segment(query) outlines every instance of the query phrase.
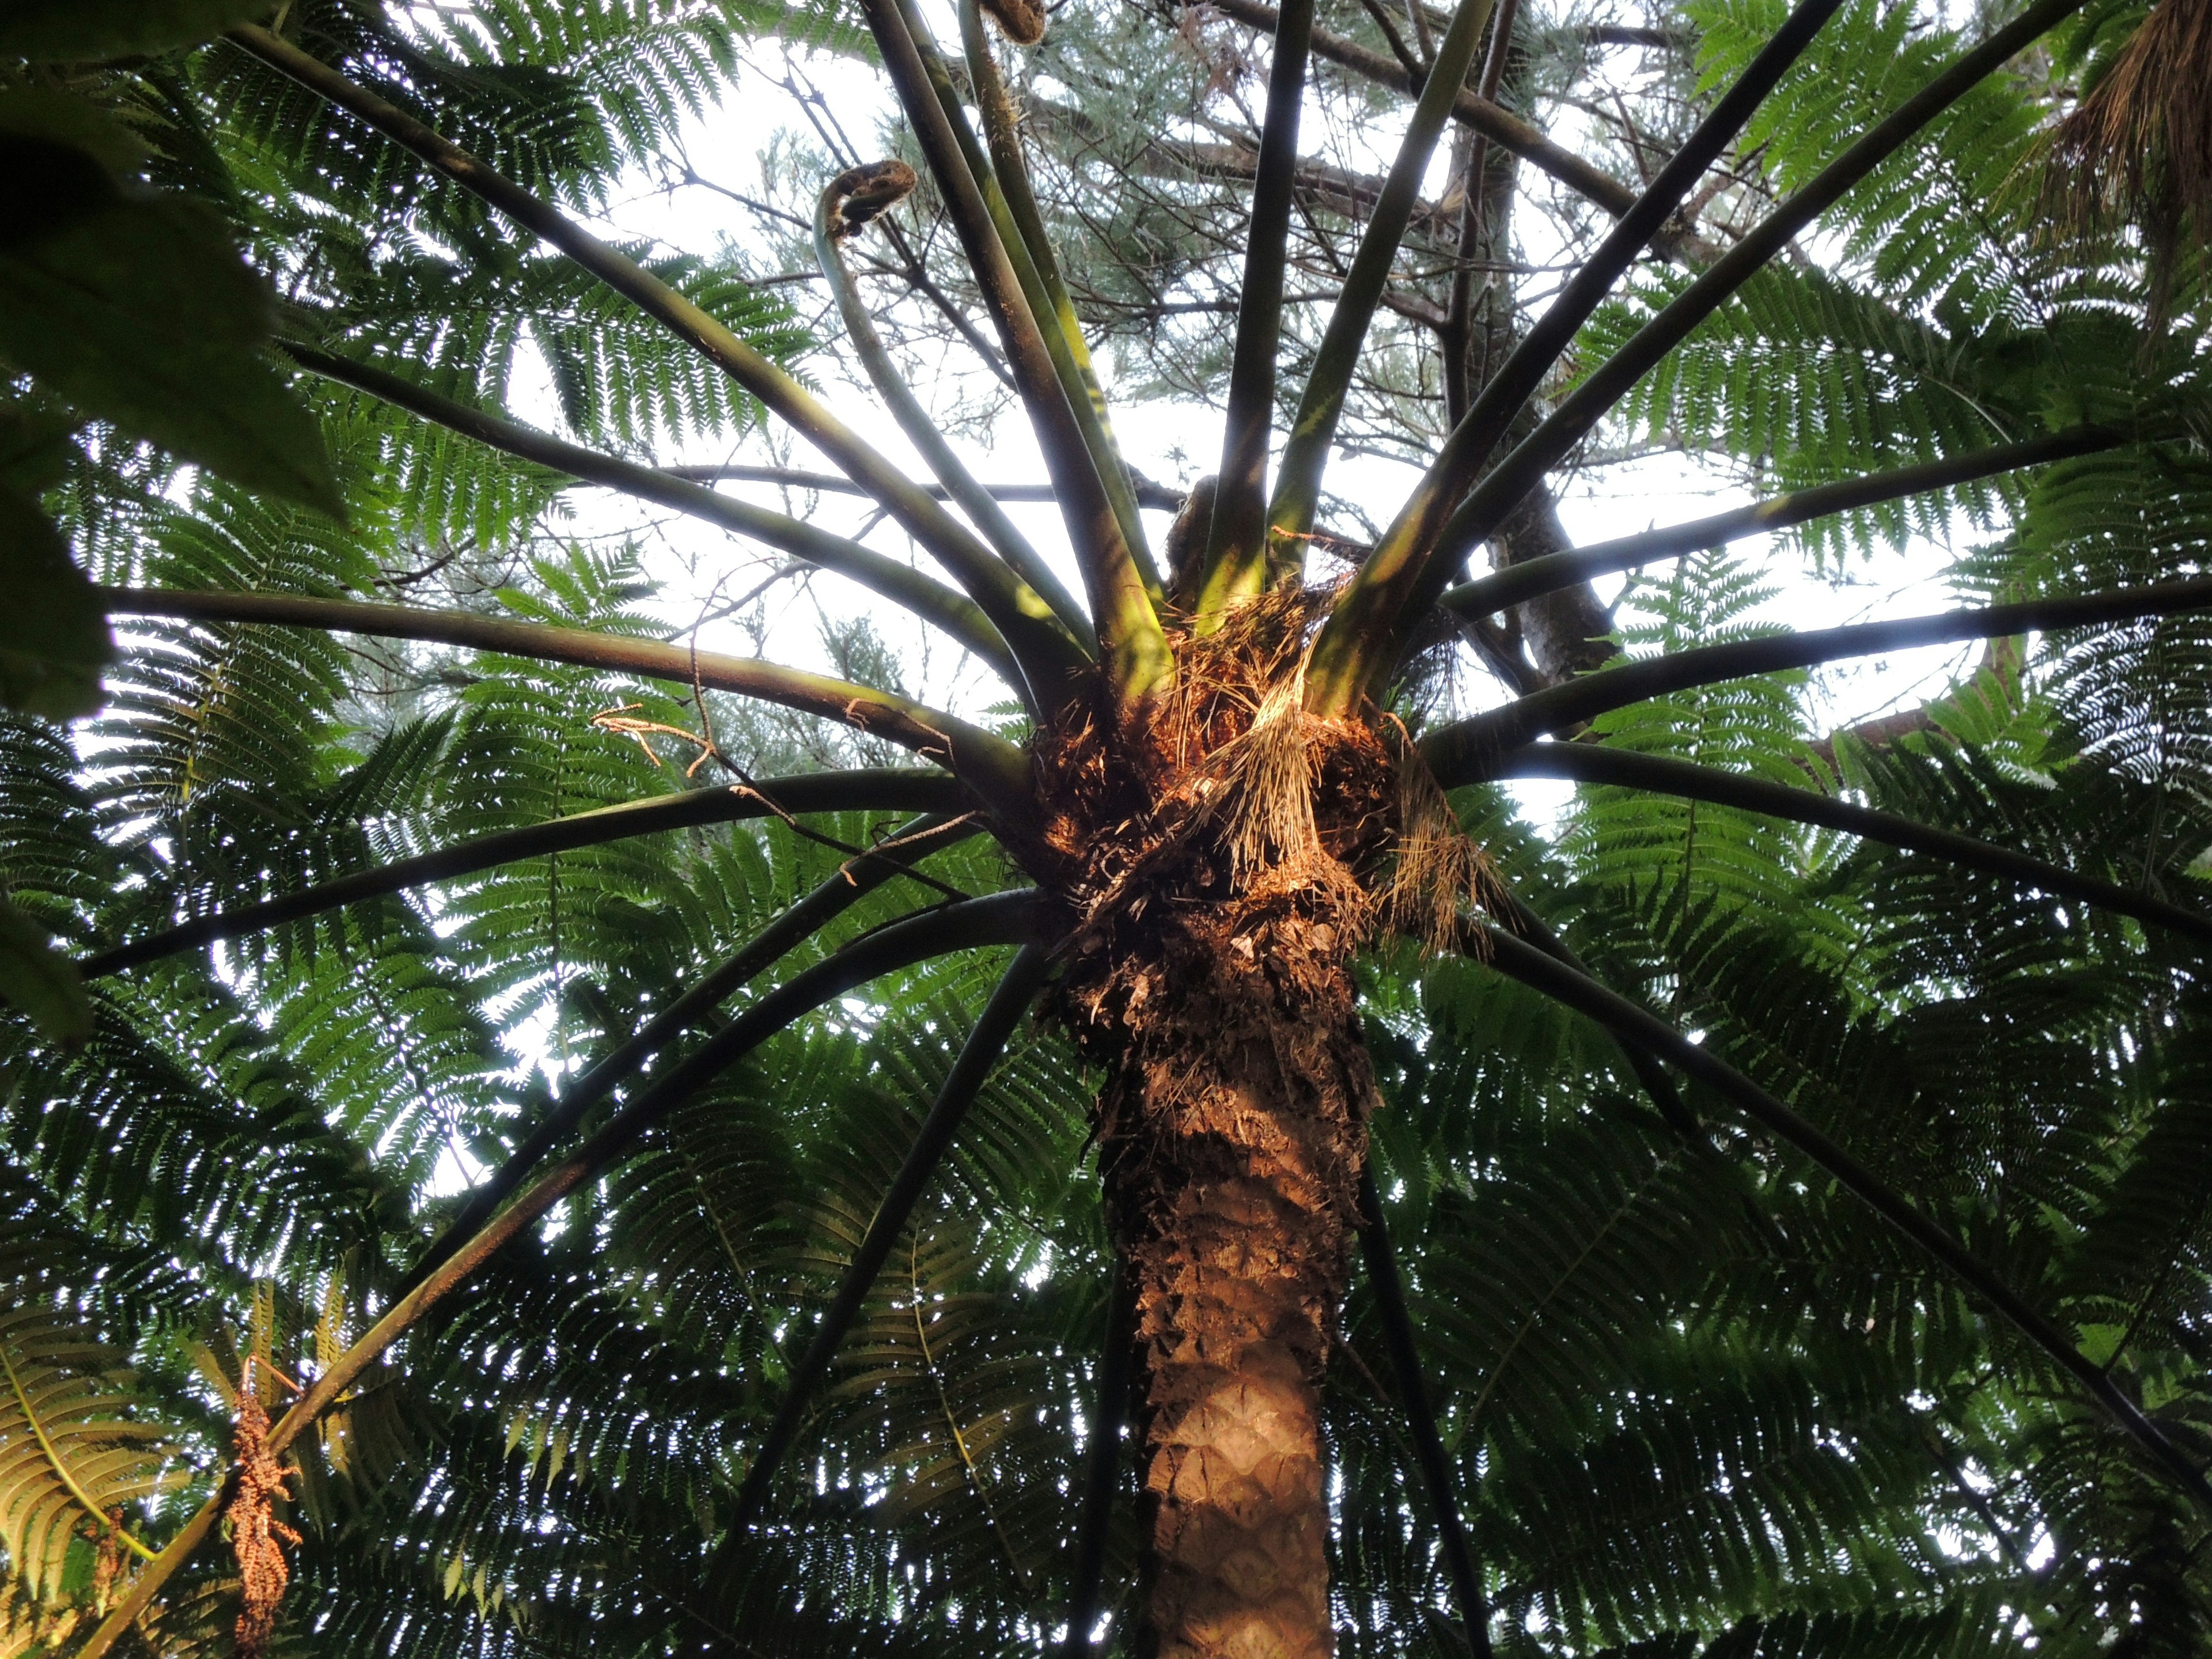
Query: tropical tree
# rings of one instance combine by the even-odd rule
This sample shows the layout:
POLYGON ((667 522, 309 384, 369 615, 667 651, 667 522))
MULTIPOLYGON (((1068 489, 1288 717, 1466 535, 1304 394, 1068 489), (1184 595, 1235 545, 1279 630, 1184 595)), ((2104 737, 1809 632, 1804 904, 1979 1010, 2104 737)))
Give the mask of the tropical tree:
MULTIPOLYGON (((1063 146, 1114 89, 1115 12, 1073 10, 1073 101, 1026 123, 1000 61, 1044 39, 1033 4, 967 0, 950 57, 907 0, 811 18, 659 0, 383 10, 353 0, 84 0, 0 13, 11 228, 0 246, 0 353, 9 362, 4 745, 6 1090, 0 1483, 9 1650, 914 1652, 1794 1654, 2199 1652, 2212 1631, 2207 1015, 2207 354, 2212 8, 2044 0, 1952 30, 1902 7, 1695 3, 1654 26, 1697 66, 1632 187, 1504 113, 1517 6, 1321 19, 1312 0, 1222 8, 1272 30, 1221 385, 1222 453, 1154 551, 1087 339, 1143 226, 1085 207, 1063 146), (615 246, 586 222, 726 81, 750 31, 878 64, 915 157, 844 167, 821 191, 811 236, 847 345, 935 484, 865 441, 802 377, 807 330, 742 262, 615 246), (577 482, 704 520, 919 621, 999 678, 1005 703, 967 719, 921 702, 857 610, 832 631, 838 675, 710 651, 654 623, 637 555, 562 533, 577 482), (854 255, 902 218, 957 242, 963 285, 898 267, 1019 403, 1066 532, 1047 557, 966 468, 875 325, 854 255), (1756 506, 1580 550, 1515 528, 1585 444, 1642 431, 1758 465, 1756 506), (1540 307, 1471 281, 1502 259, 1488 155, 1461 143, 1446 264, 1406 267, 1423 178, 1454 119, 1593 191, 1608 218, 1540 307), (1958 611, 1796 633, 1747 624, 1760 583, 1731 540, 1800 527, 1805 556, 1954 536, 1958 611), (763 424, 801 437, 934 568, 651 464, 657 444, 763 424), (1448 419, 1411 496, 1366 539, 1325 532, 1323 481, 1350 408, 1419 436, 1399 359, 1431 362, 1448 419), (1310 62, 1358 63, 1357 30, 1395 42, 1413 106, 1373 189, 1301 156, 1310 62), (1824 734, 1802 693, 1820 664, 1977 641, 1979 665, 1911 720, 1824 734), (1450 715, 1437 672, 1464 634, 1513 684, 1504 702, 1450 715), (506 407, 523 356, 550 367, 565 435, 506 407), (1329 293, 1293 295, 1287 271, 1353 227, 1329 293), (1578 786, 1555 829, 1524 816, 1511 782, 1578 786), (1370 341, 1439 289, 1434 342, 1370 341), (1672 562, 1604 617, 1586 584, 1672 562)), ((1158 53, 1140 14, 1119 60, 1140 90, 1158 53)), ((1190 203, 1243 167, 1201 155, 1190 203)))

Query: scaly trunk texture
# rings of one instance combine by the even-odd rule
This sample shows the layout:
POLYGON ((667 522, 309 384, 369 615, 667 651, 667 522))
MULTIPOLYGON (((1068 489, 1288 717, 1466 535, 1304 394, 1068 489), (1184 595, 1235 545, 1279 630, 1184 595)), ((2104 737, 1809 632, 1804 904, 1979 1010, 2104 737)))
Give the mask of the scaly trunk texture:
POLYGON ((1316 1395, 1340 1309, 1372 1083, 1356 1027, 1340 928, 1325 891, 1285 884, 1180 927, 1158 973, 1164 1000, 1137 1029, 1126 1064, 1102 1099, 1102 1157, 1115 1243, 1133 1272, 1140 1374, 1144 1627, 1135 1651, 1163 1659, 1319 1659, 1333 1651, 1326 1554, 1328 1522, 1316 1395))
POLYGON ((1317 1392, 1341 1305, 1374 1085, 1358 1028, 1350 958, 1389 911, 1365 884, 1407 840, 1401 759, 1367 722, 1327 722, 1303 713, 1301 662, 1321 599, 1291 586, 1237 610, 1211 635, 1176 633, 1176 684, 1135 710, 1105 710, 1042 738, 1036 750, 1047 823, 1028 861, 1075 911, 1056 1011, 1087 1056, 1107 1070, 1097 1126, 1110 1231, 1133 1285, 1142 1452, 1142 1614, 1132 1648, 1143 1659, 1321 1659, 1333 1651, 1327 1560, 1328 1519, 1317 1392))

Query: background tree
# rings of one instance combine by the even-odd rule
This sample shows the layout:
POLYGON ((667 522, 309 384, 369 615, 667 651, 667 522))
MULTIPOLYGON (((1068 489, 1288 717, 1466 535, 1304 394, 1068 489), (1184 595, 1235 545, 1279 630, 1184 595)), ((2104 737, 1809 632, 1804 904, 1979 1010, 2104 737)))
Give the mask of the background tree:
POLYGON ((2205 1067, 2204 547, 2203 5, 2041 3, 1953 29, 1877 7, 1699 7, 1624 28, 1468 0, 1454 12, 1077 9, 964 11, 944 47, 896 0, 808 21, 702 5, 489 4, 453 12, 202 0, 20 8, 0 22, 11 234, 0 248, 0 355, 11 365, 0 784, 9 899, 0 1492, 10 1650, 1000 1651, 1782 1654, 2196 1651, 2206 1638, 2205 1067), (674 131, 768 27, 878 64, 908 118, 913 164, 847 155, 803 215, 836 327, 937 482, 922 487, 842 423, 799 376, 809 330, 744 258, 647 259, 584 228, 619 179, 681 161, 674 131), (708 649, 655 623, 637 554, 562 535, 575 480, 706 520, 921 621, 1002 679, 1004 709, 968 720, 914 702, 857 605, 833 635, 836 677, 708 649), (1743 625, 1760 584, 1730 539, 1799 526, 1811 560, 1965 526, 1955 612, 1797 634, 1743 625), (899 373, 925 317, 973 347, 1036 431, 1066 544, 1041 551, 968 473, 899 373), (1571 550, 1546 496, 1565 467, 1657 437, 1738 461, 1771 492, 1758 507, 1571 550), (806 440, 927 562, 651 465, 681 434, 772 422, 806 440), (1089 354, 1123 387, 1222 403, 1221 459, 1153 554, 1089 354), (1909 724, 1827 734, 1802 696, 1814 665, 1937 641, 1990 641, 1982 668, 1909 724), (1613 106, 1622 173, 1550 147, 1527 118, 1602 90, 1619 51, 1662 65, 1613 106), (1366 446, 1420 457, 1422 482, 1393 519, 1364 526, 1323 492, 1331 454, 1366 446), (1413 105, 1398 158, 1370 179, 1301 143, 1339 106, 1379 122, 1398 67, 1413 105), (1438 674, 1463 626, 1515 695, 1466 714, 1438 674), (564 433, 507 412, 523 360, 550 366, 564 433), (1555 829, 1522 818, 1507 785, 1536 776, 1582 786, 1555 829), (1592 577, 1666 563, 1601 628, 1592 577), (1530 167, 1592 205, 1526 218, 1530 167), (909 291, 878 325, 869 264, 909 291))

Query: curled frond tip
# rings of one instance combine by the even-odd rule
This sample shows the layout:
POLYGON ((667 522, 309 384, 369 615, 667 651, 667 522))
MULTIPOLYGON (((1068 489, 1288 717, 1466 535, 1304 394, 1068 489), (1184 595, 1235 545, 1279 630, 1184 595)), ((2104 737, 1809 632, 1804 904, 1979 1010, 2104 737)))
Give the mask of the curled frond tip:
POLYGON ((837 234, 848 236, 898 204, 916 188, 920 180, 915 169, 902 160, 888 159, 849 168, 832 179, 823 193, 834 205, 837 234))

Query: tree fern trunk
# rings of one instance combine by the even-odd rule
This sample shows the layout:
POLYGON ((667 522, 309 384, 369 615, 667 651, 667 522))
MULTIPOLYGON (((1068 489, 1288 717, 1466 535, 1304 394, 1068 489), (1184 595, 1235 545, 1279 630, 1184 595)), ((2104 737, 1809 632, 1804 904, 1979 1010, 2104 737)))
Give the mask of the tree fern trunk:
POLYGON ((1342 1297, 1371 1082, 1327 902, 1292 886, 1267 902, 1178 929, 1158 981, 1169 995, 1135 1033, 1127 1061, 1102 1102, 1106 1171, 1115 1240, 1133 1269, 1141 1366, 1143 1627, 1134 1650, 1146 1659, 1310 1659, 1333 1652, 1325 1549, 1329 1522, 1318 1420, 1318 1384, 1342 1297))

